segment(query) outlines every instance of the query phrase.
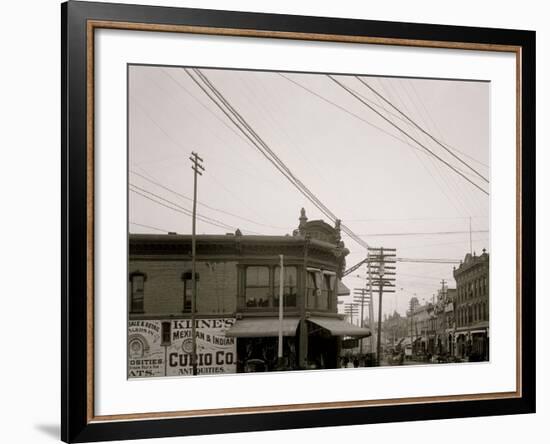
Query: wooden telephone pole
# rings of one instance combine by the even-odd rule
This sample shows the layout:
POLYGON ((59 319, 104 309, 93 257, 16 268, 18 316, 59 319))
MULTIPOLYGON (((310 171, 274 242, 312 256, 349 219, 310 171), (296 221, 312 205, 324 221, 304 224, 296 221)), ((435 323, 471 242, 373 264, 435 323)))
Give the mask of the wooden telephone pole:
MULTIPOLYGON (((372 303, 372 298, 369 292, 369 288, 354 288, 354 297, 353 301, 358 304, 360 304, 360 327, 363 328, 364 326, 364 311, 365 307, 369 308, 369 314, 372 303)), ((360 353, 363 353, 363 337, 360 340, 360 353)), ((371 328, 372 318, 369 316, 369 328, 371 328)))
POLYGON ((395 293, 395 277, 396 249, 380 247, 381 248, 369 248, 367 257, 370 277, 370 288, 377 288, 379 296, 378 307, 377 349, 376 353, 377 365, 381 364, 381 336, 382 314, 382 298, 384 293, 395 293))
POLYGON ((193 201, 192 224, 192 298, 191 317, 192 325, 191 329, 192 339, 192 354, 191 358, 192 370, 192 375, 197 375, 197 353, 196 330, 196 248, 196 216, 197 194, 197 176, 202 175, 202 171, 205 170, 201 163, 203 159, 199 157, 197 153, 193 152, 189 158, 192 163, 192 168, 194 171, 194 188, 193 201))
POLYGON ((358 309, 358 304, 354 303, 346 303, 345 306, 345 315, 351 316, 350 317, 350 323, 353 324, 353 316, 356 315, 357 317, 359 308, 358 309))

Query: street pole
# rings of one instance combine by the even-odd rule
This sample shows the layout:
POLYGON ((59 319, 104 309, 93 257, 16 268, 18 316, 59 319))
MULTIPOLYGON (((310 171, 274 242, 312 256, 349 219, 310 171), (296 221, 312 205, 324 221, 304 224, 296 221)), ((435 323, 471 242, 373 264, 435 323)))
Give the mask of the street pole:
MULTIPOLYGON (((353 294, 354 298, 353 301, 360 304, 359 327, 364 328, 364 311, 367 295, 367 289, 365 283, 365 288, 354 288, 354 292, 353 294)), ((359 349, 360 353, 363 353, 363 338, 359 338, 359 349)))
POLYGON ((379 287, 378 317, 377 340, 377 363, 379 367, 381 360, 381 335, 382 313, 382 302, 383 288, 381 284, 379 287))
MULTIPOLYGON (((380 366, 381 356, 381 335, 382 313, 382 303, 383 287, 383 283, 379 282, 379 291, 378 314, 378 320, 377 343, 377 365, 380 366)), ((379 271, 379 276, 381 282, 383 277, 383 261, 382 263, 384 257, 383 252, 383 248, 380 248, 380 257, 381 259, 379 271)))
POLYGON ((194 171, 194 189, 193 200, 192 223, 192 296, 191 319, 192 324, 191 328, 192 342, 192 354, 191 358, 192 370, 192 375, 197 375, 197 353, 196 330, 196 259, 196 216, 197 194, 197 175, 202 175, 201 169, 204 172, 204 167, 199 163, 204 161, 199 157, 197 153, 192 152, 192 156, 189 158, 192 162, 192 168, 194 171))
POLYGON ((413 327, 414 309, 414 305, 411 297, 410 305, 410 309, 409 307, 411 319, 410 328, 411 348, 411 358, 413 355, 414 346, 413 337, 413 327))
MULTIPOLYGON (((379 366, 381 362, 381 345, 382 323, 382 298, 384 293, 395 293, 395 264, 396 250, 392 248, 369 248, 367 259, 368 264, 371 268, 375 263, 378 268, 376 279, 370 278, 371 293, 373 284, 377 285, 379 298, 378 305, 378 322, 376 344, 376 361, 379 366)), ((369 275, 371 275, 371 270, 369 267, 369 275)))
POLYGON ((370 260, 367 263, 368 271, 369 293, 369 328, 371 329, 370 348, 370 353, 373 353, 373 342, 372 338, 373 324, 372 326, 374 314, 373 313, 373 303, 372 280, 371 265, 370 260))
POLYGON ((279 320, 278 343, 278 356, 279 366, 282 367, 283 355, 283 312, 284 304, 283 306, 284 280, 284 270, 283 268, 284 264, 283 259, 283 255, 279 255, 280 259, 280 272, 279 279, 280 283, 279 288, 279 320))

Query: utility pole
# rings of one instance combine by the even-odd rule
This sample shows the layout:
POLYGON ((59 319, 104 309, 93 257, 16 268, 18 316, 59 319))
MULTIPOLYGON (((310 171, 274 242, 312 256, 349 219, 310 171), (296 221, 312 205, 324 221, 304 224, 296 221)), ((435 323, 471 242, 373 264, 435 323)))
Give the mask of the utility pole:
MULTIPOLYGON (((409 311, 411 318, 410 329, 411 349, 411 354, 413 353, 414 347, 413 332, 414 312, 418 303, 418 301, 415 293, 414 297, 411 298, 409 302, 409 311)), ((416 335, 414 339, 416 339, 416 335)))
POLYGON ((367 261, 368 277, 369 301, 369 327, 371 330, 371 335, 369 339, 370 348, 369 351, 372 354, 374 351, 374 329, 373 322, 374 316, 372 284, 372 269, 371 265, 369 261, 367 261))
POLYGON ((192 298, 191 317, 192 325, 191 329, 192 339, 192 354, 191 358, 192 370, 192 375, 197 375, 197 352, 196 329, 196 298, 197 294, 196 287, 196 216, 197 194, 197 176, 203 174, 200 172, 205 170, 201 163, 203 159, 199 157, 197 153, 193 152, 189 158, 192 163, 192 168, 194 171, 194 188, 193 201, 192 224, 192 298))
POLYGON ((410 308, 409 311, 411 317, 410 328, 410 332, 411 350, 411 357, 412 355, 414 342, 413 341, 413 320, 414 312, 412 308, 410 308))
POLYGON ((358 304, 354 303, 349 303, 345 304, 345 314, 349 316, 350 318, 350 322, 353 326, 353 321, 354 315, 358 315, 358 304))
MULTIPOLYGON (((359 303, 360 305, 360 327, 363 328, 364 326, 364 308, 366 303, 369 303, 369 297, 367 288, 354 288, 354 302, 359 303)), ((360 352, 363 353, 363 338, 360 338, 360 352)))
POLYGON ((384 293, 395 293, 395 265, 387 265, 396 263, 396 249, 382 248, 368 248, 368 264, 374 266, 377 276, 371 280, 371 286, 377 286, 379 295, 378 308, 377 348, 376 357, 378 366, 381 362, 381 335, 382 313, 382 298, 384 293))
POLYGON ((351 316, 350 317, 350 323, 353 324, 353 317, 354 315, 358 315, 358 304, 354 303, 349 303, 345 304, 345 315, 351 316))

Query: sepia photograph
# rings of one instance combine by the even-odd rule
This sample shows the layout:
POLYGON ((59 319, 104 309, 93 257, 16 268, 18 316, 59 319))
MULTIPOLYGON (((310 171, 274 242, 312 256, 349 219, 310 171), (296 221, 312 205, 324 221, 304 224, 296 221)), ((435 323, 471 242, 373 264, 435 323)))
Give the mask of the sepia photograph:
POLYGON ((490 361, 491 117, 490 108, 491 82, 481 79, 420 78, 343 73, 268 71, 186 66, 131 64, 127 65, 128 202, 127 378, 202 376, 258 372, 334 370, 387 366, 465 365, 490 361))

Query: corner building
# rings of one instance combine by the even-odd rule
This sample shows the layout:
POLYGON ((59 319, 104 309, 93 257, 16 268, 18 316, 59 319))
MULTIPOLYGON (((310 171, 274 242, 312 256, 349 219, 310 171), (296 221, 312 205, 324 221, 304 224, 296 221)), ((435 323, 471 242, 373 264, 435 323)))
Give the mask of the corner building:
POLYGON ((484 250, 480 256, 467 254, 459 267, 454 269, 454 275, 457 287, 454 313, 456 325, 455 334, 455 352, 457 357, 470 361, 489 361, 489 254, 484 250))
MULTIPOLYGON (((197 290, 195 319, 199 374, 326 368, 337 368, 342 337, 367 337, 371 331, 345 322, 337 312, 338 291, 344 290, 340 281, 348 252, 341 240, 339 223, 333 227, 321 220, 308 221, 302 208, 298 228, 290 235, 276 236, 242 235, 239 230, 233 235, 196 235, 196 272, 197 290), (277 358, 279 322, 280 254, 284 260, 283 305, 283 367, 277 358)), ((190 355, 192 351, 191 322, 191 235, 173 235, 131 234, 129 238, 128 301, 129 312, 128 343, 129 377, 191 375, 190 355)))

